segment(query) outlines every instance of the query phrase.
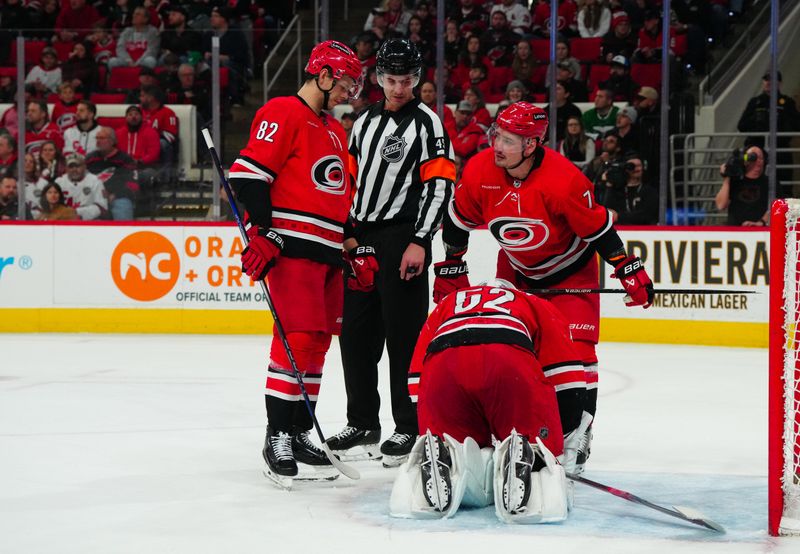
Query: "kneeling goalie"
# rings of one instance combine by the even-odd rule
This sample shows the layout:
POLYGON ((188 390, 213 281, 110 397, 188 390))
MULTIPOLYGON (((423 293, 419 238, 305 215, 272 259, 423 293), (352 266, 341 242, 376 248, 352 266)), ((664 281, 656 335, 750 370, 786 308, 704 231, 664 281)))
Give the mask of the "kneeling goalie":
POLYGON ((582 362, 572 343, 567 323, 550 303, 517 290, 507 281, 497 280, 454 292, 441 301, 428 319, 417 344, 408 377, 411 399, 417 401, 420 435, 393 485, 390 510, 393 517, 416 518, 451 517, 461 505, 484 508, 494 502, 497 516, 508 523, 545 523, 565 520, 571 500, 571 488, 564 471, 572 473, 591 416, 583 411, 586 392, 582 362), (493 448, 493 437, 499 442, 493 448))

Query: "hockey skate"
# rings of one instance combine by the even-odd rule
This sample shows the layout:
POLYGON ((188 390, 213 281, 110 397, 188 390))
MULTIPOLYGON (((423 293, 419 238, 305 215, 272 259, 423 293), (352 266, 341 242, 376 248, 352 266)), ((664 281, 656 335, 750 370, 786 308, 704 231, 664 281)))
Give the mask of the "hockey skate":
POLYGON ((525 509, 530 496, 531 488, 531 473, 533 469, 534 457, 533 449, 526 437, 513 433, 511 439, 507 453, 503 461, 502 469, 504 476, 502 490, 502 496, 503 506, 508 513, 513 515, 525 509))
POLYGON ((408 459, 408 456, 416 441, 417 436, 412 434, 407 434, 395 432, 392 436, 381 444, 380 451, 383 456, 383 467, 388 468, 400 466, 408 459))
POLYGON ((298 431, 292 436, 291 445, 294 458, 299 465, 296 479, 300 481, 331 481, 337 479, 340 474, 333 466, 323 450, 319 448, 312 442, 309 431, 298 431))
POLYGON ((343 430, 326 440, 326 444, 337 456, 343 462, 367 460, 381 460, 381 455, 379 450, 380 430, 366 430, 360 429, 350 426, 346 426, 343 430))
POLYGON ((424 453, 420 473, 425 498, 430 506, 438 512, 446 512, 452 502, 453 496, 451 477, 452 462, 450 454, 441 438, 433 435, 428 430, 425 437, 424 453))
POLYGON ((292 438, 287 432, 277 432, 268 426, 264 445, 262 453, 266 466, 263 472, 266 477, 282 488, 290 491, 292 484, 292 478, 298 475, 298 468, 293 455, 292 442, 292 438))

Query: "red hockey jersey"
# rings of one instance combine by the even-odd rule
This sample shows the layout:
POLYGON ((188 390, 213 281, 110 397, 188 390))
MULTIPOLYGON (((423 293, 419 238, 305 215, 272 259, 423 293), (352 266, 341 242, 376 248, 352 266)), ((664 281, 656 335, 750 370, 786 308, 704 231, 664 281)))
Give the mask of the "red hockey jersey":
POLYGON ((25 137, 26 149, 26 153, 34 154, 38 154, 44 142, 50 140, 54 142, 59 152, 64 148, 63 134, 53 122, 48 122, 38 130, 30 129, 26 130, 25 137))
POLYGON ((249 142, 230 169, 230 179, 253 179, 262 181, 269 186, 272 209, 272 228, 285 239, 284 256, 306 258, 333 265, 341 264, 343 229, 351 205, 346 134, 340 123, 325 113, 318 115, 298 96, 273 98, 259 110, 253 120, 249 142))
POLYGON ((172 109, 163 105, 158 108, 152 109, 146 109, 142 107, 142 112, 143 122, 154 129, 158 133, 160 138, 163 138, 172 144, 178 138, 178 120, 176 115, 172 109))
POLYGON ((465 167, 449 208, 450 218, 457 227, 468 231, 485 224, 501 247, 515 270, 542 286, 549 286, 562 280, 583 267, 594 252, 589 243, 611 228, 613 221, 607 209, 595 202, 590 181, 567 159, 549 148, 540 146, 535 155, 534 169, 524 181, 513 180, 503 169, 495 166, 493 149, 483 150, 470 159, 465 167))
POLYGON ((442 351, 450 347, 477 344, 511 344, 531 351, 538 361, 549 383, 553 385, 557 393, 568 390, 585 388, 584 367, 571 339, 568 326, 559 312, 550 302, 519 291, 487 286, 476 286, 452 293, 443 299, 429 317, 417 342, 409 372, 409 390, 412 400, 416 402, 419 382, 424 368, 424 359, 429 354, 442 351))

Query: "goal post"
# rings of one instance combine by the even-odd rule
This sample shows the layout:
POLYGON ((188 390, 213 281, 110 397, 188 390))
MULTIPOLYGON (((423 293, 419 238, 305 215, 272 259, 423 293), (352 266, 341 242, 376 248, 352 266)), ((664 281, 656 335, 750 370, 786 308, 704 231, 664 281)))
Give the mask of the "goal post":
POLYGON ((800 327, 797 322, 800 317, 800 263, 797 256, 800 246, 800 199, 788 199, 774 201, 771 211, 770 257, 769 374, 769 415, 768 516, 769 534, 774 535, 800 535, 800 327))

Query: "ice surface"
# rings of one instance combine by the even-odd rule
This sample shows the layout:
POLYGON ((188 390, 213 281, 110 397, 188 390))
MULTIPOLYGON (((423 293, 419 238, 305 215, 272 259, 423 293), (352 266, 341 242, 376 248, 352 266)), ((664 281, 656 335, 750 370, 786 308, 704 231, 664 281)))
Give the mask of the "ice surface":
MULTIPOLYGON (((296 483, 293 492, 279 491, 261 475, 261 449, 264 433, 263 388, 269 337, 62 335, 0 335, 0 553, 280 552, 275 547, 301 552, 356 553, 486 552, 503 547, 523 548, 525 552, 589 553, 696 552, 800 552, 799 539, 773 539, 766 534, 767 355, 766 350, 617 344, 600 345, 600 401, 587 477, 626 490, 665 506, 676 504, 697 508, 729 531, 719 535, 577 484, 576 508, 567 521, 559 525, 511 527, 497 522, 492 509, 461 511, 450 521, 400 521, 388 517, 388 499, 394 473, 375 462, 360 462, 361 482, 342 477, 331 483, 296 483)), ((317 411, 324 433, 333 434, 345 424, 345 397, 337 342, 333 342, 317 411)), ((382 422, 387 436, 392 430, 385 364, 382 370, 382 422)))

